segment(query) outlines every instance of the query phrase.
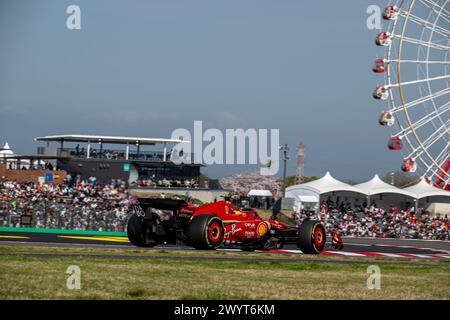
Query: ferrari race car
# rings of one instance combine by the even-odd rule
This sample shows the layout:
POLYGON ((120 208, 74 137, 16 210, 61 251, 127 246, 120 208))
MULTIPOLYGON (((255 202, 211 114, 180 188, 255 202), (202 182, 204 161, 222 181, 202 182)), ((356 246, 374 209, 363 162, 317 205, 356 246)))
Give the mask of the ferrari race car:
MULTIPOLYGON (((235 209, 231 202, 225 200, 199 206, 189 205, 186 201, 178 199, 150 199, 140 198, 135 206, 128 222, 127 230, 128 238, 133 245, 140 247, 150 247, 163 244, 178 244, 182 243, 197 249, 216 249, 220 247, 233 248, 238 248, 245 251, 279 249, 288 244, 293 244, 300 248, 303 253, 318 254, 324 249, 327 240, 325 228, 319 221, 307 220, 299 223, 281 213, 281 199, 274 204, 274 209, 271 217, 265 220, 253 209, 235 209), (285 221, 280 221, 283 216, 285 221)), ((339 250, 343 247, 342 241, 339 235, 332 233, 331 238, 331 246, 339 250)))

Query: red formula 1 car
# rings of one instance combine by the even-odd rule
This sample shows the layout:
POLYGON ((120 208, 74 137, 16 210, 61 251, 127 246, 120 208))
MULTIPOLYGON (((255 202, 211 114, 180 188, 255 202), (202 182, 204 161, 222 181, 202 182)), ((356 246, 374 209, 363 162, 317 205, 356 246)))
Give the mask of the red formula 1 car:
MULTIPOLYGON (((316 254, 323 250, 326 244, 326 232, 324 226, 317 221, 307 220, 299 225, 293 220, 281 213, 281 200, 275 203, 272 216, 268 219, 263 219, 254 209, 235 209, 231 203, 226 200, 200 206, 189 206, 184 200, 172 199, 139 199, 129 220, 127 231, 129 240, 133 245, 141 247, 151 247, 161 244, 176 244, 183 243, 198 249, 216 249, 220 247, 230 247, 239 248, 246 251, 276 249, 280 249, 287 244, 293 244, 299 247, 303 253, 316 254)), ((336 234, 332 234, 332 246, 339 248, 343 246, 341 238, 336 234)))

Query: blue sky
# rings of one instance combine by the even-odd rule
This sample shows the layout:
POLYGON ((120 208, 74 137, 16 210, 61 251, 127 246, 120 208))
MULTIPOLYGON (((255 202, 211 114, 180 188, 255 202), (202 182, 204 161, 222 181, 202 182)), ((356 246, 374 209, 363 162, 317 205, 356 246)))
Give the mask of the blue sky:
MULTIPOLYGON (((401 155, 387 150, 386 143, 391 131, 377 124, 378 114, 388 107, 370 97, 375 84, 384 81, 370 71, 373 60, 383 52, 372 44, 377 31, 366 28, 366 8, 371 4, 386 5, 387 1, 374 0, 316 1, 279 0, 147 0, 48 1, 0 0, 0 144, 7 140, 19 154, 35 152, 34 137, 47 134, 74 133, 168 137, 175 128, 193 129, 193 120, 202 120, 207 128, 280 128, 281 143, 288 143, 292 150, 301 139, 306 145, 305 175, 322 175, 328 170, 341 179, 362 180, 400 168, 401 155), (82 30, 66 29, 66 7, 74 3, 81 7, 82 30)), ((211 166, 205 170, 212 176, 217 177, 251 169, 243 166, 211 166)), ((294 174, 296 164, 293 159, 289 164, 288 174, 294 174)))

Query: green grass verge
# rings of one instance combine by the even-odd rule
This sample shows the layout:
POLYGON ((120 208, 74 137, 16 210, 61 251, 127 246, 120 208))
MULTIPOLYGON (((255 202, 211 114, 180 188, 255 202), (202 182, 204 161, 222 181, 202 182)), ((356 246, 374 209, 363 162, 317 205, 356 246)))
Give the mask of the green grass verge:
POLYGON ((81 230, 77 230, 55 229, 32 228, 25 228, 5 227, 0 227, 0 232, 14 232, 18 233, 22 232, 29 233, 48 233, 65 234, 88 235, 93 235, 114 236, 127 236, 127 232, 113 232, 101 231, 81 230))
POLYGON ((422 265, 412 265, 406 260, 395 260, 359 259, 320 256, 274 255, 238 253, 126 249, 35 247, 16 247, 0 246, 0 299, 450 299, 450 263, 443 261, 426 262, 422 265), (367 266, 381 262, 381 290, 367 290, 367 266), (69 265, 78 265, 81 269, 81 290, 68 290, 66 284, 68 275, 65 273, 69 265), (246 257, 247 261, 196 261, 195 257, 246 257), (127 259, 95 258, 91 254, 126 255, 140 255, 143 259, 127 259), (28 254, 38 254, 53 253, 73 254, 73 257, 33 257, 21 255, 13 256, 4 254, 28 254), (253 257, 268 258, 267 262, 256 261, 253 257), (291 259, 291 263, 284 263, 279 259, 291 259), (145 256, 158 257, 160 259, 146 259, 145 256), (192 259, 176 260, 178 256, 192 259), (341 263, 339 262, 354 262, 355 264, 341 263), (336 263, 323 263, 330 260, 336 263))

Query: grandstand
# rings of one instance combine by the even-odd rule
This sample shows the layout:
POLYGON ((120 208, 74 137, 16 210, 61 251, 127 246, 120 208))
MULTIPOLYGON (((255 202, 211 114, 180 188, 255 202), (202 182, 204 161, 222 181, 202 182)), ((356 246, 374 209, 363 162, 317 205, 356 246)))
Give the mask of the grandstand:
POLYGON ((66 171, 72 178, 78 177, 84 180, 94 177, 100 182, 107 183, 113 180, 121 180, 130 184, 136 184, 161 188, 178 187, 189 187, 202 188, 199 177, 202 164, 192 163, 180 163, 174 159, 179 156, 174 146, 179 143, 190 143, 186 141, 171 139, 115 136, 93 135, 81 135, 65 134, 36 137, 34 141, 45 142, 46 146, 38 146, 38 154, 55 157, 56 161, 55 165, 58 169, 66 171), (159 150, 148 150, 149 147, 160 147, 159 150))

